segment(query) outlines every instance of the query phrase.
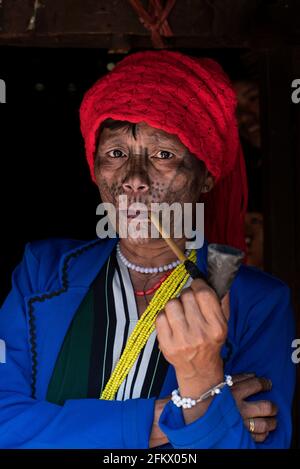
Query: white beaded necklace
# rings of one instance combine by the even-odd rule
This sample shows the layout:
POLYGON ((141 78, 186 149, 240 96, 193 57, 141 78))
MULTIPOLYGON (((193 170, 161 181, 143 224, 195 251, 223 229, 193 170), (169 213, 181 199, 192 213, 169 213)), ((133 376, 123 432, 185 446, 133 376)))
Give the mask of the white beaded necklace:
MULTIPOLYGON (((150 273, 157 273, 166 271, 171 270, 179 265, 181 261, 179 260, 173 261, 172 263, 157 267, 147 267, 139 266, 127 260, 125 256, 121 253, 119 242, 116 247, 117 254, 120 259, 126 267, 130 269, 138 272, 147 274, 150 273)), ((188 257, 190 250, 186 250, 185 253, 186 257, 188 257)))

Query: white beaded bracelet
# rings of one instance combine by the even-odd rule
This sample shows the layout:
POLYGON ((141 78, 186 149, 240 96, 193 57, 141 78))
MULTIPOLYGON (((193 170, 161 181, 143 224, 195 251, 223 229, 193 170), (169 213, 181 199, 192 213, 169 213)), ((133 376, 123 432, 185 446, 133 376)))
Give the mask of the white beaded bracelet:
POLYGON ((220 394, 222 389, 226 386, 232 386, 233 384, 232 377, 229 375, 225 375, 225 381, 213 387, 200 396, 197 400, 190 398, 182 398, 179 393, 179 390, 177 389, 172 392, 172 401, 177 407, 190 408, 194 407, 196 404, 201 402, 216 394, 220 394))

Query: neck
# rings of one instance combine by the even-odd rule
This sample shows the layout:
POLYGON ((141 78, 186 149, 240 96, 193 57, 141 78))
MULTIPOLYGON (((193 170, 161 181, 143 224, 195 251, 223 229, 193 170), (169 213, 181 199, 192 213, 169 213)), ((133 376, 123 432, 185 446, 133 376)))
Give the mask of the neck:
MULTIPOLYGON (((148 240, 142 243, 135 240, 120 238, 120 247, 121 251, 128 261, 143 267, 159 267, 177 260, 176 256, 163 239, 148 240)), ((157 282, 165 273, 142 273, 129 269, 129 272, 134 289, 137 290, 143 291, 154 286, 157 282)), ((142 314, 152 297, 154 293, 146 296, 137 296, 136 298, 139 314, 142 314)), ((176 239, 175 241, 179 248, 183 251, 185 250, 185 239, 176 239)))
MULTIPOLYGON (((132 240, 125 238, 120 238, 120 248, 125 257, 131 262, 138 265, 148 267, 158 267, 172 262, 178 259, 176 256, 167 244, 163 239, 148 240, 142 243, 136 240, 132 240)), ((178 247, 184 252, 186 239, 184 238, 174 239, 174 240, 178 247)))

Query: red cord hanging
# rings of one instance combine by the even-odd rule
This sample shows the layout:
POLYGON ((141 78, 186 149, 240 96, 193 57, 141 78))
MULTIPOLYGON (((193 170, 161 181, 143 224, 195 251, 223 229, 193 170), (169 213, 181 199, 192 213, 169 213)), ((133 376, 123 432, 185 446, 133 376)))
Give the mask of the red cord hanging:
POLYGON ((166 46, 163 41, 162 36, 167 37, 173 36, 173 33, 168 23, 167 19, 170 13, 176 2, 176 0, 167 0, 166 5, 163 7, 160 0, 150 0, 149 5, 149 11, 146 10, 141 3, 140 0, 128 0, 131 5, 137 13, 140 21, 144 26, 147 29, 151 32, 151 37, 154 48, 165 48, 166 46))

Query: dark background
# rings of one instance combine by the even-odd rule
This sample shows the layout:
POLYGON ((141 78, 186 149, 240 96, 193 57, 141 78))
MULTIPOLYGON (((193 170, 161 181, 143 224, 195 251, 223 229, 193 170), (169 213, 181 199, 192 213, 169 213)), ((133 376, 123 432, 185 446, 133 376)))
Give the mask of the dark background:
POLYGON ((101 75, 106 71, 106 64, 101 51, 78 49, 36 49, 2 48, 0 52, 1 78, 6 81, 7 95, 7 103, 0 107, 1 119, 1 139, 0 144, 1 164, 1 249, 0 279, 1 301, 6 294, 9 287, 11 269, 21 257, 25 243, 30 240, 59 236, 83 239, 95 238, 95 210, 98 199, 97 190, 90 180, 79 125, 79 106, 84 91, 101 75))

